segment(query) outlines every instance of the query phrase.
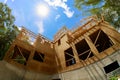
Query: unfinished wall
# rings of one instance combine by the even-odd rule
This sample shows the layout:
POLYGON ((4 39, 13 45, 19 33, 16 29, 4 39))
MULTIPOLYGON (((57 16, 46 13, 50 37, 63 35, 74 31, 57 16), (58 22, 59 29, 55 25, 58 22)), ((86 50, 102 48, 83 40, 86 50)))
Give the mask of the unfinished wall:
POLYGON ((72 70, 73 71, 64 72, 59 74, 59 78, 61 78, 61 80, 107 80, 107 75, 104 70, 104 67, 113 62, 117 60, 119 64, 120 62, 120 50, 118 51, 107 57, 106 57, 103 59, 92 64, 91 64, 88 66, 78 69, 72 70))
POLYGON ((15 66, 13 71, 18 72, 20 71, 20 78, 22 78, 26 80, 51 80, 49 79, 57 80, 61 80, 59 79, 66 80, 107 80, 107 76, 111 76, 111 74, 107 74, 104 67, 116 61, 120 64, 120 35, 114 28, 110 27, 108 23, 102 20, 98 21, 94 19, 90 19, 88 22, 81 26, 80 26, 74 30, 69 30, 68 31, 66 27, 63 27, 55 36, 55 38, 53 42, 50 41, 40 34, 36 36, 36 35, 31 32, 26 30, 27 29, 22 29, 21 33, 19 35, 13 43, 10 48, 7 52, 4 59, 5 60, 9 63, 15 66), (17 67, 21 69, 22 70, 14 69, 17 67))
POLYGON ((46 74, 50 74, 57 73, 56 61, 54 60, 55 58, 55 54, 56 54, 54 49, 53 46, 52 42, 51 42, 47 39, 41 35, 36 35, 29 31, 23 28, 21 32, 15 40, 7 52, 4 58, 4 60, 5 60, 10 63, 17 67, 31 71, 33 71, 46 74))
MULTIPOLYGON (((70 48, 70 44, 69 46, 66 41, 67 41, 67 35, 65 35, 57 41, 55 42, 54 47, 56 51, 56 55, 59 63, 58 62, 58 67, 63 68, 64 68, 66 64, 65 63, 65 59, 64 50, 68 50, 66 49, 70 48), (58 44, 59 42, 60 40, 60 44, 58 44)), ((60 70, 61 70, 61 69, 60 68, 60 70)))
POLYGON ((120 60, 118 59, 120 56, 120 54, 118 50, 120 49, 120 34, 113 28, 107 23, 103 21, 100 22, 97 22, 97 23, 88 27, 89 24, 88 23, 79 28, 78 28, 72 32, 69 32, 62 37, 57 41, 56 41, 55 45, 55 49, 57 52, 58 57, 60 64, 59 77, 63 79, 61 80, 107 80, 107 75, 105 72, 104 67, 112 63, 117 60, 119 64, 120 60), (113 57, 114 54, 116 54, 117 55, 113 57), (62 43, 60 44, 58 46, 58 43, 62 43))

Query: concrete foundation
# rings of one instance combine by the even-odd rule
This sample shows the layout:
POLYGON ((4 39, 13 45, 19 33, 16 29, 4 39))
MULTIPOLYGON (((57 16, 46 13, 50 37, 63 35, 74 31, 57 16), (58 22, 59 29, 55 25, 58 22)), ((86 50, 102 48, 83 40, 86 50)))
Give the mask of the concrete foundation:
POLYGON ((51 80, 52 76, 53 75, 49 75, 40 73, 36 73, 32 71, 29 71, 17 68, 17 67, 10 64, 5 61, 0 61, 0 80, 51 80))

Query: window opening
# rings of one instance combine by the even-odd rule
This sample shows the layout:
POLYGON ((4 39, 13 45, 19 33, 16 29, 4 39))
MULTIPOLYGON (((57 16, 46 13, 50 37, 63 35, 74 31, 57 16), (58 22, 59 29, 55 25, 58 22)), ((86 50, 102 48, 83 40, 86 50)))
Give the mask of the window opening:
POLYGON ((84 60, 93 56, 94 56, 91 50, 90 49, 90 48, 84 38, 83 40, 82 40, 76 44, 75 45, 76 49, 78 53, 79 59, 84 60))
POLYGON ((27 50, 23 48, 16 46, 15 46, 13 51, 12 52, 11 56, 13 56, 11 58, 15 61, 21 64, 22 64, 26 65, 27 59, 28 61, 30 51, 27 50))
POLYGON ((68 48, 68 49, 64 51, 65 55, 66 66, 68 66, 72 65, 76 63, 73 52, 72 48, 68 48))
POLYGON ((35 51, 35 53, 33 59, 39 61, 40 62, 44 62, 44 54, 43 54, 39 52, 35 51))
POLYGON ((104 67, 105 72, 107 73, 111 72, 120 67, 120 66, 117 61, 114 61, 114 62, 104 67))
POLYGON ((110 39, 102 30, 99 30, 90 35, 90 37, 92 41, 94 44, 95 45, 99 45, 96 47, 99 52, 101 52, 107 49, 113 45, 114 45, 112 41, 110 39))

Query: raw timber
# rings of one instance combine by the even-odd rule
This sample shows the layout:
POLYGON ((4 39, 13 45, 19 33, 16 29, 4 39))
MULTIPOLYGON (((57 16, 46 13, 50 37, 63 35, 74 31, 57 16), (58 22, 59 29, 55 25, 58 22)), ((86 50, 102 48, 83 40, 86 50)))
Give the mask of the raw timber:
POLYGON ((120 33, 119 33, 107 22, 103 20, 105 19, 99 19, 95 16, 92 16, 82 20, 83 21, 79 23, 85 23, 82 25, 77 27, 77 28, 70 30, 65 27, 64 27, 55 34, 54 39, 55 40, 51 41, 42 35, 40 34, 37 35, 30 31, 24 28, 23 27, 21 31, 14 41, 13 43, 7 52, 4 58, 4 64, 8 64, 6 66, 14 72, 19 76, 19 80, 106 80, 110 78, 113 74, 118 77, 120 76, 120 47, 120 33))

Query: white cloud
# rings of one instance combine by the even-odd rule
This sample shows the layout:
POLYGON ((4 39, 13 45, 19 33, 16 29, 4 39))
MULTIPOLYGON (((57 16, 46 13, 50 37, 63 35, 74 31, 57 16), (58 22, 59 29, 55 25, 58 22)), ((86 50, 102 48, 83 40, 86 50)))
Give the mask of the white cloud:
POLYGON ((65 11, 63 12, 70 18, 73 16, 74 12, 75 11, 70 11, 69 8, 65 11))
POLYGON ((56 15, 55 19, 56 21, 59 17, 60 19, 60 15, 58 15, 60 14, 56 15))
POLYGON ((63 2, 67 2, 67 0, 63 0, 63 2))
POLYGON ((70 8, 71 7, 67 7, 69 6, 64 2, 67 2, 67 0, 43 0, 46 2, 51 6, 53 7, 57 7, 55 8, 59 7, 64 9, 64 15, 65 13, 67 17, 70 18, 73 16, 74 12, 75 11, 71 11, 70 8))
POLYGON ((7 0, 4 0, 4 3, 7 3, 7 0))
MULTIPOLYGON (((4 3, 7 3, 8 0, 4 0, 4 3)), ((11 1, 14 2, 14 0, 11 1)))
POLYGON ((44 31, 43 21, 39 21, 35 22, 35 24, 38 28, 38 32, 42 34, 44 31))

